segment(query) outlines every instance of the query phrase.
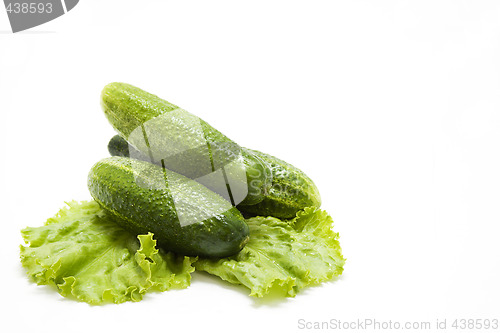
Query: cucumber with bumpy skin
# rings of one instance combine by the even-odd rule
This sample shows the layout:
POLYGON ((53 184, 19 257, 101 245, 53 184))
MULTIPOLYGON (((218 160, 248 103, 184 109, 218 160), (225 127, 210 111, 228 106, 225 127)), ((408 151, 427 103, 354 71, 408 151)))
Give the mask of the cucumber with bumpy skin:
POLYGON ((110 157, 100 161, 93 166, 88 177, 88 187, 93 198, 107 211, 111 214, 119 225, 137 234, 152 232, 160 245, 166 250, 184 255, 210 257, 224 257, 238 253, 249 239, 249 229, 240 212, 220 196, 197 182, 181 175, 148 162, 124 157, 110 157))
MULTIPOLYGON (((110 140, 108 144, 108 151, 111 156, 130 157, 131 153, 130 154, 130 150, 134 148, 127 143, 123 138, 118 135, 114 135, 110 140)), ((132 156, 137 156, 139 160, 144 160, 147 158, 145 157, 140 157, 138 151, 132 152, 132 156)))
MULTIPOLYGON (((321 198, 318 189, 314 183, 304 172, 292 165, 282 160, 275 157, 256 150, 246 149, 261 160, 269 167, 272 174, 272 185, 265 194, 262 201, 253 205, 245 205, 241 204, 237 206, 240 211, 253 215, 272 216, 286 219, 295 217, 298 211, 310 206, 319 207, 321 204, 321 198)), ((113 156, 140 156, 140 153, 136 151, 129 153, 129 149, 134 150, 124 139, 117 135, 110 140, 108 147, 108 151, 113 156)))
POLYGON ((321 199, 319 191, 314 183, 304 172, 292 165, 282 160, 275 157, 256 150, 249 150, 256 156, 269 165, 272 175, 272 184, 262 201, 254 205, 241 205, 237 207, 242 211, 254 215, 271 216, 286 219, 295 217, 297 212, 307 207, 320 207, 321 203, 321 199))

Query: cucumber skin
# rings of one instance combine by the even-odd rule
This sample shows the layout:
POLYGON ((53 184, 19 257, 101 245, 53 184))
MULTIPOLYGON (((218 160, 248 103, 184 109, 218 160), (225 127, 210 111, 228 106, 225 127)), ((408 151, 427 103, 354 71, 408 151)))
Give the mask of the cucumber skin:
POLYGON ((123 157, 109 157, 100 161, 93 166, 88 177, 88 187, 93 198, 107 211, 112 215, 117 224, 137 234, 153 232, 159 246, 167 250, 183 255, 209 257, 223 257, 236 254, 243 248, 249 238, 249 229, 240 212, 234 207, 201 221, 183 226, 180 225, 176 208, 182 207, 189 210, 188 214, 196 216, 198 212, 205 214, 213 207, 220 205, 228 205, 225 200, 202 185, 181 175, 168 170, 164 170, 154 164, 123 157), (164 177, 164 171, 169 182, 168 188, 160 189, 145 188, 137 185, 136 177, 140 177, 143 181, 153 184, 159 179, 164 177), (170 186, 178 186, 182 191, 184 197, 174 205, 174 201, 170 191, 170 186))
POLYGON ((295 217, 297 212, 307 207, 320 207, 321 203, 321 199, 319 191, 314 183, 303 171, 288 163, 271 155, 255 150, 250 150, 254 155, 268 164, 272 173, 272 185, 261 202, 254 205, 238 205, 239 210, 245 213, 253 215, 272 216, 283 219, 287 219, 295 217))
MULTIPOLYGON (((107 85, 103 88, 101 95, 101 106, 107 119, 120 136, 126 140, 135 129, 140 127, 149 120, 179 108, 179 107, 150 93, 129 84, 123 83, 115 82, 107 85)), ((241 154, 247 177, 248 192, 246 197, 242 203, 248 205, 255 204, 262 201, 271 184, 268 178, 269 173, 266 166, 248 150, 242 149, 241 154)), ((203 120, 198 118, 202 129, 204 137, 207 143, 222 143, 235 144, 234 142, 203 120)), ((191 178, 198 178, 194 174, 195 170, 192 166, 185 165, 172 170, 191 178)), ((195 136, 199 134, 192 132, 187 134, 195 136)), ((123 152, 119 152, 118 156, 122 156, 123 152)))
MULTIPOLYGON (((245 149, 256 157, 262 160, 269 167, 272 174, 272 185, 264 195, 264 199, 259 203, 252 205, 247 205, 241 204, 236 207, 245 214, 253 215, 272 216, 285 219, 293 218, 298 211, 311 206, 320 207, 321 203, 321 198, 318 189, 314 183, 304 172, 292 165, 282 160, 270 155, 256 150, 245 149)), ((108 150, 112 156, 129 156, 129 149, 134 149, 122 138, 118 134, 109 141, 108 150)), ((138 156, 139 152, 134 152, 134 156, 138 156)))
MULTIPOLYGON (((101 106, 108 120, 121 137, 127 139, 134 130, 153 118, 174 110, 179 108, 179 107, 139 88, 126 83, 114 82, 105 86, 101 93, 101 106)), ((202 128, 207 141, 212 142, 226 142, 233 143, 230 139, 201 119, 199 119, 202 128)))
MULTIPOLYGON (((108 151, 111 156, 130 157, 130 149, 134 149, 127 142, 127 141, 118 135, 114 135, 110 140, 108 144, 108 151)), ((135 151, 132 156, 139 156, 139 151, 135 151)), ((141 158, 139 159, 143 160, 147 159, 141 158)))

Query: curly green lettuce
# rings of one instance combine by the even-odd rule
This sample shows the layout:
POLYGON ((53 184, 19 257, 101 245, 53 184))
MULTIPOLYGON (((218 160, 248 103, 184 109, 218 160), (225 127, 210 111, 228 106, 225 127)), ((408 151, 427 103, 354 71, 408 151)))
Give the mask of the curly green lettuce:
POLYGON ((205 271, 231 283, 243 285, 250 289, 250 295, 260 297, 272 292, 292 297, 304 287, 326 281, 342 274, 345 261, 342 254, 338 239, 340 234, 333 232, 333 220, 327 212, 311 207, 299 212, 292 221, 282 221, 273 217, 254 217, 247 220, 250 230, 250 240, 242 251, 234 256, 217 260, 209 259, 200 259, 193 264, 197 270, 205 271))
POLYGON ((247 220, 250 230, 250 241, 240 253, 231 257, 219 259, 206 259, 181 256, 158 250, 152 233, 136 236, 123 229, 110 220, 95 201, 81 203, 70 202, 55 217, 48 219, 44 226, 35 228, 24 228, 21 233, 27 245, 21 247, 21 261, 29 276, 38 284, 54 285, 61 295, 94 304, 109 302, 120 303, 127 301, 140 301, 145 293, 151 291, 163 291, 175 288, 185 288, 190 285, 191 273, 196 269, 215 275, 230 283, 243 285, 249 288, 252 296, 261 297, 272 292, 294 297, 304 287, 331 279, 342 274, 344 261, 338 240, 339 235, 333 231, 333 220, 325 211, 312 208, 307 208, 290 221, 284 221, 271 217, 254 217, 247 220))
POLYGON ((70 202, 52 218, 48 219, 44 226, 35 228, 28 227, 21 231, 27 246, 21 246, 21 261, 31 278, 38 284, 55 285, 61 295, 74 298, 92 304, 107 302, 121 303, 127 301, 140 301, 147 291, 164 291, 173 288, 185 288, 190 285, 191 274, 194 270, 192 264, 195 259, 176 255, 158 250, 152 233, 136 236, 122 229, 109 219, 95 201, 88 202, 70 202))

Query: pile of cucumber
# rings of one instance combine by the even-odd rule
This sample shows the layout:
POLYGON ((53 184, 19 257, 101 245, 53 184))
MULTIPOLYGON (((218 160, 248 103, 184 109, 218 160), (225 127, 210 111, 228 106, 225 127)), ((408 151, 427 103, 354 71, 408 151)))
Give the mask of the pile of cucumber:
POLYGON ((105 115, 118 134, 109 141, 108 150, 112 156, 99 161, 91 169, 88 178, 88 185, 91 195, 119 225, 137 234, 152 232, 159 245, 166 250, 183 255, 207 257, 224 257, 236 254, 245 246, 251 236, 243 216, 272 216, 282 219, 294 218, 297 212, 307 207, 319 207, 321 203, 319 192, 312 180, 299 169, 271 155, 239 146, 203 120, 171 103, 131 85, 123 83, 111 83, 104 88, 101 95, 101 104, 105 115))

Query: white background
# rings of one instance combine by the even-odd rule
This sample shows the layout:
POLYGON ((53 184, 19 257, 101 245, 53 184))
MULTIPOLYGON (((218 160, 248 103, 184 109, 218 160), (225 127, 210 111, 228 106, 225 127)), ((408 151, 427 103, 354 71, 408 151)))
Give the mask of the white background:
POLYGON ((490 1, 100 1, 82 0, 72 11, 58 19, 22 33, 12 34, 5 11, 0 7, 1 243, 1 329, 13 325, 23 331, 51 332, 200 331, 212 328, 226 332, 300 332, 298 321, 354 320, 368 318, 380 321, 425 321, 448 320, 448 329, 455 318, 500 319, 500 2, 490 1), (322 194, 323 206, 333 216, 347 262, 340 280, 305 290, 292 300, 262 300, 250 298, 246 289, 219 282, 216 278, 195 272, 189 289, 147 295, 142 302, 94 307, 65 299, 50 288, 29 282, 19 262, 20 228, 41 225, 67 201, 91 199, 86 187, 86 175, 93 163, 107 156, 106 144, 114 133, 99 108, 99 93, 104 85, 113 81, 125 81, 157 94, 206 120, 239 144, 271 153, 303 169, 316 182, 322 194))

